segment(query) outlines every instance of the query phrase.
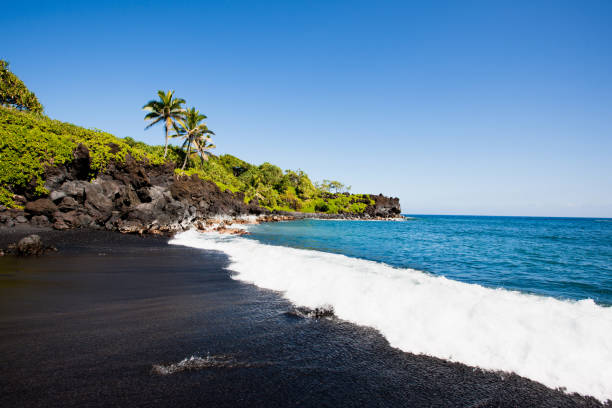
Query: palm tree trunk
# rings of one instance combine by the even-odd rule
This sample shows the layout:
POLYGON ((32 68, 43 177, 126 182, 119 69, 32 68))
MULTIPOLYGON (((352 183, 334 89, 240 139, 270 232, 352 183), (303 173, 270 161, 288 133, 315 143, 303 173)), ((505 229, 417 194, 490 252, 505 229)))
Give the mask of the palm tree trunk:
POLYGON ((184 170, 185 167, 187 162, 188 157, 189 157, 191 145, 191 138, 190 138, 188 143, 186 155, 182 166, 181 170, 184 170))
POLYGON ((195 150, 199 153, 201 160, 201 165, 205 164, 204 163, 203 155, 204 153, 199 142, 197 140, 193 143, 195 143, 195 150))
POLYGON ((165 142, 164 155, 164 159, 166 158, 168 147, 168 138, 169 126, 169 122, 170 121, 166 120, 165 127, 165 142))

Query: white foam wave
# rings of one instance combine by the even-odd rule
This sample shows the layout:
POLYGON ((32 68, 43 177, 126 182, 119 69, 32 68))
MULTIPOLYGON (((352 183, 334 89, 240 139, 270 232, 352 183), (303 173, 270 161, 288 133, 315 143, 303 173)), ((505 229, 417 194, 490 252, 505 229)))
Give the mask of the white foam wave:
POLYGON ((229 255, 234 278, 280 292, 296 305, 312 308, 330 305, 337 317, 359 324, 376 328, 386 337, 391 345, 407 352, 429 355, 487 369, 513 372, 540 382, 550 387, 593 396, 601 400, 612 399, 612 308, 599 306, 591 300, 568 301, 463 283, 409 269, 397 269, 384 264, 322 252, 267 245, 249 239, 188 231, 176 236, 170 243, 200 248, 224 251, 229 255))

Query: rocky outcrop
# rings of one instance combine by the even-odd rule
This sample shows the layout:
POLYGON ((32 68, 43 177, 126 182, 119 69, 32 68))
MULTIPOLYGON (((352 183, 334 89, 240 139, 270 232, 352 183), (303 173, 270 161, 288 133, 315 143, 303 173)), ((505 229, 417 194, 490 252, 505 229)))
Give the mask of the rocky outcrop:
POLYGON ((89 228, 115 230, 127 233, 169 233, 182 230, 196 223, 218 215, 233 216, 262 214, 264 210, 258 207, 245 204, 242 195, 220 190, 214 183, 196 177, 176 176, 172 164, 152 166, 128 157, 124 163, 111 163, 103 173, 97 174, 94 180, 88 181, 91 174, 91 161, 87 148, 81 144, 74 152, 74 160, 66 165, 49 167, 46 172, 45 186, 49 191, 48 197, 29 200, 24 197, 17 197, 24 206, 23 210, 0 208, 0 223, 10 227, 23 222, 38 226, 51 226, 56 229, 89 228))
POLYGON ((44 251, 44 247, 41 240, 40 236, 36 235, 31 235, 26 237, 25 237, 19 241, 16 247, 17 254, 22 256, 37 255, 41 255, 44 251))
POLYGON ((42 198, 37 200, 26 203, 25 208, 27 212, 35 216, 43 216, 50 217, 53 213, 57 211, 57 207, 51 200, 46 198, 42 198))
POLYGON ((4 255, 5 253, 20 256, 39 256, 52 251, 57 251, 56 247, 45 245, 39 235, 33 234, 20 239, 17 243, 9 245, 5 250, 0 250, 0 255, 4 255))
POLYGON ((73 161, 64 165, 46 168, 45 186, 49 192, 48 196, 41 198, 27 195, 13 197, 15 201, 23 206, 23 210, 0 208, 0 225, 11 227, 16 225, 29 223, 39 227, 51 226, 59 230, 78 228, 88 228, 114 230, 126 233, 174 233, 219 217, 238 217, 251 215, 264 216, 271 221, 276 217, 283 216, 291 219, 308 217, 333 218, 393 218, 400 214, 399 199, 381 196, 371 196, 363 198, 368 205, 363 214, 338 214, 271 213, 254 203, 246 205, 242 193, 223 192, 213 183, 194 176, 176 176, 171 162, 164 165, 150 165, 127 157, 123 163, 113 162, 92 180, 91 158, 85 145, 78 145, 73 154, 73 161))
POLYGON ((387 197, 380 194, 376 196, 370 194, 370 198, 376 202, 372 205, 370 205, 364 210, 364 214, 368 215, 372 218, 395 218, 400 217, 401 209, 399 201, 399 198, 387 197))
MULTIPOLYGON (((317 218, 322 219, 344 219, 348 220, 355 219, 378 220, 399 219, 403 218, 401 215, 401 210, 399 198, 387 197, 381 194, 377 195, 367 195, 355 202, 361 202, 367 205, 362 213, 348 213, 350 212, 336 214, 322 213, 307 213, 297 212, 275 211, 274 214, 293 219, 317 218)), ((343 194, 341 193, 329 194, 323 197, 333 199, 343 194)), ((348 192, 344 194, 348 197, 348 192)))

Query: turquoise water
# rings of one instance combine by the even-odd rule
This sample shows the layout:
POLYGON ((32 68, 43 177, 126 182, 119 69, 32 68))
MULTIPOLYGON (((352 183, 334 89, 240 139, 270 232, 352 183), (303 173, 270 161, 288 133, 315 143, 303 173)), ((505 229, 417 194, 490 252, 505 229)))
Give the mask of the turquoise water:
POLYGON ((261 224, 252 228, 250 237, 264 243, 330 252, 381 262, 397 267, 410 268, 468 283, 475 283, 494 288, 502 288, 566 299, 592 299, 601 305, 612 305, 612 219, 592 219, 415 215, 413 220, 393 222, 306 220, 290 222, 261 224))

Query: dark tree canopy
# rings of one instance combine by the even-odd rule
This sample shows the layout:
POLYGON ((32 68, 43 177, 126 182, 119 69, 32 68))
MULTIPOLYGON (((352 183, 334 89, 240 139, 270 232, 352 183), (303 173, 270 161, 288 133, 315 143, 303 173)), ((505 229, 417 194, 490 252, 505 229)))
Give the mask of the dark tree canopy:
POLYGON ((2 105, 15 107, 20 110, 26 110, 37 113, 42 113, 44 109, 33 92, 29 91, 23 82, 14 74, 8 69, 9 63, 3 60, 0 60, 0 104, 2 105))

